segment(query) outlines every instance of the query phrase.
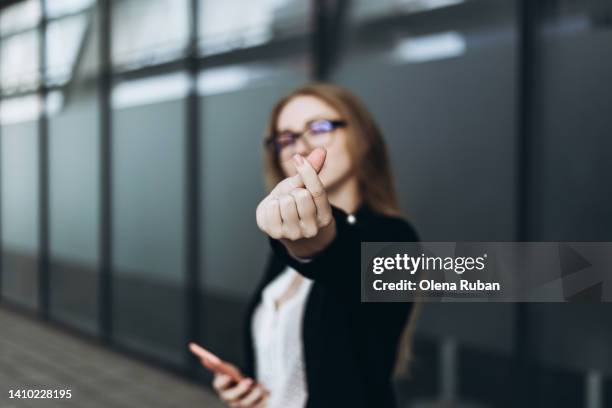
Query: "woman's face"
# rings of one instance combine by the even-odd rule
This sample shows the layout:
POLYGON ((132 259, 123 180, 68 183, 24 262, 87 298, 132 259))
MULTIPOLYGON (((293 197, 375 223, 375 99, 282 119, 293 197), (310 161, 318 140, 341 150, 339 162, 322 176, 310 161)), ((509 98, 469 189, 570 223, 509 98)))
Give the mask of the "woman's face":
MULTIPOLYGON (((335 109, 316 97, 303 95, 292 98, 283 108, 278 116, 276 129, 278 134, 287 131, 300 133, 307 129, 308 124, 318 119, 337 120, 346 120, 335 109)), ((333 130, 327 135, 323 135, 325 142, 324 147, 327 151, 326 161, 319 175, 322 182, 326 189, 330 190, 338 186, 352 175, 352 164, 350 155, 347 149, 347 138, 351 136, 350 127, 340 127, 333 130)), ((287 177, 297 173, 291 157, 296 153, 306 157, 316 146, 309 146, 304 136, 298 138, 293 146, 284 147, 279 154, 282 168, 287 177)))

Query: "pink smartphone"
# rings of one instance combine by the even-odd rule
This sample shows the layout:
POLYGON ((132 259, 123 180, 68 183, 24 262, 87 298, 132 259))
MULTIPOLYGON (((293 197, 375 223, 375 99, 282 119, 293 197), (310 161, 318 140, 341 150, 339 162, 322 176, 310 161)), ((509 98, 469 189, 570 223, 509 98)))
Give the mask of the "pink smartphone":
POLYGON ((224 361, 211 352, 207 350, 195 343, 189 343, 189 348, 192 353, 199 357, 205 367, 215 373, 224 374, 229 376, 236 382, 240 382, 244 378, 240 372, 232 365, 224 361))

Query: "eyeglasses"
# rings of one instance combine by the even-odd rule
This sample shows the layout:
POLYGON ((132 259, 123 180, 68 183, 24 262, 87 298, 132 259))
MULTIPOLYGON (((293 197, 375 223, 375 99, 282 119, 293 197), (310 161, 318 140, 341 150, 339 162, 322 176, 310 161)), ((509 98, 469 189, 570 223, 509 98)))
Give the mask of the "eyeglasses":
POLYGON ((347 126, 347 122, 340 119, 336 120, 318 119, 307 123, 304 131, 300 132, 285 131, 278 133, 272 135, 265 140, 265 144, 267 148, 273 148, 278 153, 292 153, 295 144, 301 136, 308 146, 312 148, 326 146, 331 140, 331 134, 335 129, 347 126))

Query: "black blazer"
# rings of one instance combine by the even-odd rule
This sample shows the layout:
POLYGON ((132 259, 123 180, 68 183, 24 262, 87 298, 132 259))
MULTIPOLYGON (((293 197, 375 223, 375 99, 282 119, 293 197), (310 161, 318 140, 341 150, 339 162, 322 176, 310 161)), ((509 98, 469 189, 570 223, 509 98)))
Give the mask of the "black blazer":
POLYGON ((330 246, 308 263, 301 263, 290 256, 280 241, 270 240, 273 252, 264 275, 249 306, 245 326, 245 374, 254 378, 255 368, 254 347, 251 328, 252 315, 261 298, 263 288, 277 276, 289 265, 306 277, 314 281, 305 307, 303 319, 303 346, 308 396, 307 408, 340 407, 374 407, 379 408, 396 407, 391 380, 399 340, 412 308, 412 303, 360 303, 360 242, 364 241, 418 241, 417 235, 411 225, 403 219, 380 214, 363 205, 355 214, 356 222, 351 225, 347 219, 347 214, 338 208, 332 207, 337 227, 337 236, 330 246))

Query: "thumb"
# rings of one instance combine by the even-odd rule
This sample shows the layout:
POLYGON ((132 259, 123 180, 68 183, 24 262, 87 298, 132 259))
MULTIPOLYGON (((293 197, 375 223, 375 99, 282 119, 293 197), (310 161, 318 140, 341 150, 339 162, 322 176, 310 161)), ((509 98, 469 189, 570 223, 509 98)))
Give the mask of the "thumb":
POLYGON ((306 159, 318 174, 321 170, 326 158, 326 150, 323 148, 316 148, 308 155, 306 159))

